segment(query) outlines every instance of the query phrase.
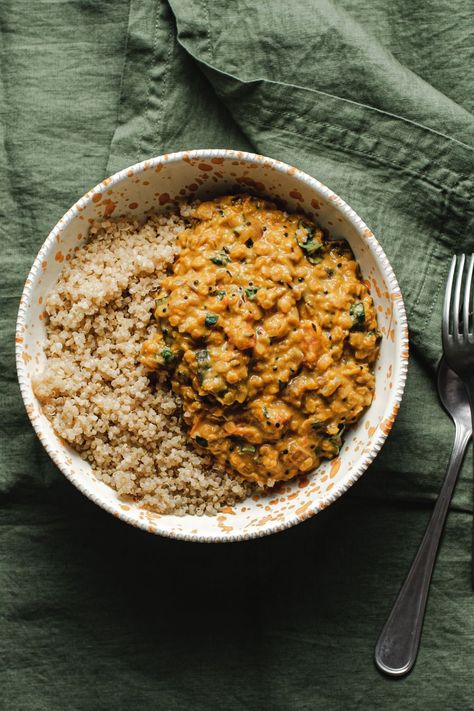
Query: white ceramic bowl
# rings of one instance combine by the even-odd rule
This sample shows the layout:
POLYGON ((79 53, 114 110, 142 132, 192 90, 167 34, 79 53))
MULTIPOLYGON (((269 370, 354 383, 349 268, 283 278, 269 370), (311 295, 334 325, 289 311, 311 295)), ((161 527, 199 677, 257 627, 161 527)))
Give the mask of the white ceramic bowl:
POLYGON ((16 333, 18 378, 26 409, 38 436, 54 462, 76 487, 101 507, 125 521, 150 532, 181 539, 212 542, 241 540, 269 534, 298 523, 330 505, 360 477, 379 451, 390 430, 399 407, 406 377, 408 353, 408 335, 404 305, 398 284, 385 254, 370 230, 356 213, 339 197, 317 180, 291 166, 263 156, 230 150, 213 149, 184 152, 160 156, 135 165, 104 180, 74 204, 54 227, 41 248, 29 274, 20 303, 16 333), (277 495, 270 493, 265 497, 249 499, 213 517, 158 515, 121 501, 112 489, 95 478, 90 467, 79 455, 56 436, 32 392, 32 376, 40 370, 44 362, 45 322, 44 304, 46 296, 58 278, 67 254, 87 239, 89 220, 125 214, 142 217, 187 196, 204 197, 224 192, 231 193, 243 189, 284 200, 289 210, 304 210, 333 235, 348 240, 360 265, 364 279, 368 280, 378 313, 379 327, 383 335, 380 354, 376 367, 376 388, 374 401, 355 427, 348 431, 339 458, 323 464, 310 476, 287 483, 277 495))

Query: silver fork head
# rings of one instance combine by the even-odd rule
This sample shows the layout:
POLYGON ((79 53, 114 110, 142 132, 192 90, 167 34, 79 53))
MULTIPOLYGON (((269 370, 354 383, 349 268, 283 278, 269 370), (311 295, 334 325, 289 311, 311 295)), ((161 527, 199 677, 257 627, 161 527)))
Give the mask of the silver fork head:
POLYGON ((463 366, 470 367, 474 362, 474 325, 473 321, 474 297, 472 286, 474 266, 474 254, 470 255, 469 259, 464 255, 453 256, 450 268, 445 292, 442 319, 442 340, 444 353, 451 368, 459 374, 463 366))

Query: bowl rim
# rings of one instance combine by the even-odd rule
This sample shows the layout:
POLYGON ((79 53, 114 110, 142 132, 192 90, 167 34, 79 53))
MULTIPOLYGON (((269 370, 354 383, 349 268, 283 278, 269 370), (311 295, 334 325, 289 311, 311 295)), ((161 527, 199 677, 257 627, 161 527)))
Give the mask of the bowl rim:
POLYGON ((280 160, 254 153, 232 149, 213 148, 184 150, 152 157, 126 167, 97 184, 71 206, 51 230, 38 252, 26 279, 20 302, 16 324, 15 343, 17 376, 21 394, 29 419, 38 437, 52 460, 67 479, 83 494, 106 511, 125 522, 148 532, 177 540, 211 543, 236 542, 258 538, 282 531, 306 520, 333 503, 359 479, 378 454, 386 439, 397 414, 402 398, 407 377, 409 344, 407 318, 403 298, 397 279, 385 252, 367 225, 345 201, 319 180, 299 169, 280 160), (44 439, 42 426, 27 407, 28 397, 28 377, 23 359, 23 331, 26 324, 36 277, 41 271, 41 264, 56 241, 56 235, 66 227, 86 205, 90 204, 93 195, 104 192, 123 180, 159 165, 213 158, 224 158, 268 165, 281 174, 289 174, 326 198, 331 200, 365 242, 386 280, 398 321, 395 338, 398 358, 398 375, 390 394, 391 410, 385 413, 386 427, 378 428, 369 449, 357 459, 357 465, 346 479, 340 481, 326 497, 323 503, 309 506, 303 518, 291 512, 281 521, 243 531, 219 532, 219 534, 193 533, 172 530, 160 527, 160 517, 151 527, 146 519, 135 515, 136 509, 123 510, 120 506, 121 500, 107 501, 75 478, 44 439))

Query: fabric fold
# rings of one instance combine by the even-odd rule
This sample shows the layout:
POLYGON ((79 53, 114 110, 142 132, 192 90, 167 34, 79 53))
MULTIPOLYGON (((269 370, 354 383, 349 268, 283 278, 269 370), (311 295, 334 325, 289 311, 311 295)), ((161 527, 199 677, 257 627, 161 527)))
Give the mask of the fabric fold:
POLYGON ((216 100, 215 92, 196 64, 177 42, 175 19, 167 3, 160 0, 144 3, 140 0, 131 0, 127 36, 127 48, 124 63, 116 128, 111 141, 107 174, 111 174, 127 166, 151 156, 175 150, 219 146, 229 146, 245 150, 252 150, 252 146, 242 133, 223 104, 216 100))
POLYGON ((395 683, 378 676, 372 662, 374 643, 423 534, 448 458, 454 428, 436 399, 435 370, 440 351, 440 304, 451 252, 474 250, 473 181, 472 0, 392 0, 293 0, 223 2, 167 0, 39 0, 34 3, 3 2, 0 6, 1 73, 0 83, 0 232, 3 273, 0 283, 0 365, 3 376, 0 403, 0 593, 1 707, 7 709, 62 711, 141 708, 254 710, 355 709, 471 709, 474 625, 470 568, 472 524, 472 448, 457 486, 435 572, 417 665, 409 679, 395 683), (27 419, 15 379, 13 331, 19 297, 29 267, 49 230, 79 196, 110 173, 155 154, 201 147, 228 147, 265 153, 303 168, 338 192, 371 226, 387 253, 402 286, 411 329, 411 363, 406 391, 398 419, 379 457, 349 493, 313 519, 272 537, 228 546, 191 546, 140 532, 106 514, 74 488, 52 464, 27 419))
MULTIPOLYGON (((181 39, 190 52, 210 65, 246 82, 260 78, 266 81, 292 85, 321 92, 341 101, 348 100, 425 126, 474 147, 474 114, 420 75, 422 68, 417 61, 418 55, 424 53, 421 38, 416 42, 416 51, 406 52, 411 43, 403 42, 392 30, 393 17, 398 9, 393 2, 393 16, 385 17, 385 31, 373 22, 378 9, 372 5, 370 13, 363 12, 363 6, 355 1, 337 2, 323 0, 310 4, 302 0, 295 0, 291 7, 283 2, 256 4, 246 0, 229 6, 202 0, 200 13, 191 0, 171 0, 181 39)), ((443 24, 436 27, 426 17, 424 42, 430 42, 430 33, 437 42, 444 29, 443 24)), ((448 58, 440 53, 440 58, 448 65, 448 58)), ((408 34, 409 26, 405 23, 404 34, 408 34)), ((449 65, 455 57, 449 56, 449 65)))

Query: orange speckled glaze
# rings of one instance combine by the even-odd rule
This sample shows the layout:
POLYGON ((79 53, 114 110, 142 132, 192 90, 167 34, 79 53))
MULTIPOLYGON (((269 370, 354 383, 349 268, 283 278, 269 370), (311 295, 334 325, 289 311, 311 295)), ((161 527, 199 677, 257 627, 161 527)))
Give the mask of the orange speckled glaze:
POLYGON ((372 232, 349 206, 326 186, 296 168, 264 156, 222 149, 208 149, 160 156, 132 166, 102 181, 72 206, 50 233, 37 256, 25 285, 18 314, 16 344, 18 378, 27 412, 40 440, 58 467, 79 490, 107 511, 124 521, 151 533, 192 541, 215 542, 236 541, 267 535, 298 523, 330 505, 360 477, 381 448, 398 412, 406 377, 408 353, 408 330, 402 296, 389 262, 372 232), (260 194, 280 202, 285 209, 305 212, 333 235, 348 240, 360 265, 364 280, 368 280, 379 316, 379 327, 384 335, 376 371, 376 390, 373 404, 355 427, 349 431, 339 457, 323 465, 303 479, 293 481, 265 496, 255 496, 212 517, 165 516, 141 509, 133 503, 120 500, 114 491, 93 476, 89 465, 55 435, 32 392, 31 379, 44 364, 45 315, 41 305, 73 251, 88 238, 84 227, 94 220, 130 214, 140 219, 150 212, 164 210, 175 205, 184 197, 207 198, 219 193, 238 191, 260 194))
POLYGON ((399 410, 399 403, 395 403, 392 412, 389 417, 384 420, 380 423, 380 429, 385 433, 383 434, 388 435, 393 425, 399 410))

